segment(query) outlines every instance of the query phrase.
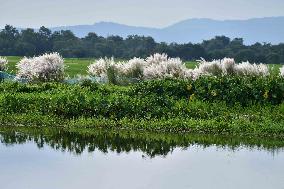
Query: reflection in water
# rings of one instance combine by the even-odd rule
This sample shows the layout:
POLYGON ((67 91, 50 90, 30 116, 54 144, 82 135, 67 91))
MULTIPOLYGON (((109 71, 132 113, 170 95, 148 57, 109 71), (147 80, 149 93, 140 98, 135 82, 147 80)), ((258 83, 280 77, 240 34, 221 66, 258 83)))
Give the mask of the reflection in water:
POLYGON ((273 138, 269 139, 241 137, 218 136, 183 134, 164 134, 141 132, 137 132, 106 130, 75 129, 43 128, 12 128, 2 127, 0 130, 0 142, 6 145, 21 144, 31 141, 35 143, 40 148, 44 147, 44 145, 48 145, 54 149, 62 151, 68 151, 76 154, 80 154, 87 150, 88 152, 92 152, 96 150, 106 153, 110 151, 119 153, 123 152, 140 151, 152 158, 156 156, 165 156, 172 152, 176 148, 189 148, 193 145, 198 145, 205 148, 214 145, 221 148, 228 148, 232 150, 242 147, 264 149, 274 154, 284 147, 284 142, 281 140, 273 138))

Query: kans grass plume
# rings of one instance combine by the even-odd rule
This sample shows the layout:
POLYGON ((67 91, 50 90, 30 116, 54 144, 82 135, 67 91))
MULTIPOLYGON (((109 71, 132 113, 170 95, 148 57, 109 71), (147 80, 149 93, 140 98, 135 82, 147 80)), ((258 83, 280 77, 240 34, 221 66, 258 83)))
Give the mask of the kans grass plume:
POLYGON ((104 77, 108 77, 110 70, 115 73, 117 78, 129 78, 141 80, 161 79, 168 78, 175 78, 184 79, 192 77, 192 71, 186 68, 185 64, 178 58, 170 58, 165 54, 155 54, 145 59, 137 58, 130 59, 132 60, 116 63, 115 63, 113 59, 102 58, 92 64, 88 68, 88 73, 93 76, 104 77))
POLYGON ((0 57, 0 71, 5 71, 7 67, 8 61, 6 57, 0 57))
POLYGON ((114 59, 100 59, 88 67, 89 74, 93 76, 104 77, 109 78, 108 73, 110 69, 117 78, 121 77, 132 78, 143 80, 163 79, 167 78, 186 79, 192 79, 194 80, 202 76, 225 76, 229 75, 250 76, 269 76, 269 69, 267 65, 261 64, 252 64, 248 62, 244 62, 237 64, 234 59, 230 58, 225 58, 221 60, 214 60, 210 62, 206 61, 205 59, 201 59, 198 66, 194 69, 188 69, 181 59, 177 58, 170 58, 165 54, 161 54, 157 53, 152 55, 145 59, 138 58, 134 58, 128 61, 124 62, 115 63, 114 59))
POLYGON ((283 77, 284 77, 284 67, 283 65, 280 69, 280 76, 283 77))
POLYGON ((232 75, 247 76, 266 76, 270 75, 268 66, 264 64, 252 64, 248 62, 244 62, 240 63, 239 64, 235 63, 234 59, 229 58, 225 58, 221 60, 214 60, 210 62, 207 62, 207 61, 203 59, 199 62, 199 66, 193 71, 199 76, 205 75, 216 76, 232 75))
POLYGON ((48 54, 45 54, 41 56, 30 58, 24 57, 16 66, 18 70, 17 74, 17 78, 22 79, 27 79, 30 81, 60 81, 64 79, 64 69, 65 71, 64 59, 57 53, 52 53, 48 54))

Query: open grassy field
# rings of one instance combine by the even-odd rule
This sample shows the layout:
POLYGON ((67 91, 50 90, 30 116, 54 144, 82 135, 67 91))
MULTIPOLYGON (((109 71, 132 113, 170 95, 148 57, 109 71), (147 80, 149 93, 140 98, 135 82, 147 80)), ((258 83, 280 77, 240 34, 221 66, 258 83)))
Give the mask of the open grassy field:
MULTIPOLYGON (((96 60, 95 59, 89 58, 65 58, 65 63, 67 67, 66 70, 66 76, 73 77, 79 74, 80 75, 87 75, 87 67, 92 63, 96 60)), ((16 67, 16 63, 20 61, 22 57, 12 56, 8 57, 7 57, 9 61, 8 72, 14 74, 15 74, 17 70, 16 67)), ((277 64, 271 64, 270 67, 273 71, 274 73, 278 73, 279 72, 279 68, 283 65, 277 64)), ((188 68, 194 69, 198 63, 195 61, 188 61, 187 60, 186 65, 188 68)))

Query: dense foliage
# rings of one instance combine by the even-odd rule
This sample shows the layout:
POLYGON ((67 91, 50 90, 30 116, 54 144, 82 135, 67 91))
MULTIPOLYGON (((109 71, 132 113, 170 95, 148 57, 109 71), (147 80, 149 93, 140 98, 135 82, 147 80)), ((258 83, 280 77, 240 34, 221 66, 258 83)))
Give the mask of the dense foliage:
POLYGON ((184 60, 195 60, 202 57, 208 60, 215 59, 220 59, 224 57, 229 57, 234 58, 239 62, 244 61, 268 63, 275 64, 280 63, 284 63, 284 44, 275 45, 258 43, 248 46, 243 44, 243 39, 237 38, 232 40, 224 36, 219 36, 213 39, 204 41, 200 44, 194 44, 190 43, 182 44, 171 43, 173 44, 159 43, 155 42, 153 38, 140 36, 130 36, 125 39, 118 36, 110 36, 106 38, 99 36, 94 33, 89 33, 85 38, 78 38, 70 31, 57 31, 52 33, 48 28, 42 27, 37 31, 30 29, 26 29, 19 31, 14 27, 7 25, 0 33, 0 55, 7 56, 32 56, 52 52, 58 52, 65 57, 92 57, 96 58, 105 57, 112 57, 112 56, 123 59, 129 59, 133 57, 140 57, 144 58, 156 52, 165 53, 172 57, 179 57, 184 60))
POLYGON ((202 77, 194 81, 162 80, 149 81, 126 87, 106 85, 100 85, 87 81, 74 85, 55 83, 23 84, 15 83, 0 83, 0 123, 5 125, 10 124, 39 125, 77 127, 96 127, 140 129, 153 131, 157 130, 178 132, 189 131, 212 133, 248 134, 265 135, 284 135, 284 108, 283 104, 284 94, 284 78, 258 77, 202 77))

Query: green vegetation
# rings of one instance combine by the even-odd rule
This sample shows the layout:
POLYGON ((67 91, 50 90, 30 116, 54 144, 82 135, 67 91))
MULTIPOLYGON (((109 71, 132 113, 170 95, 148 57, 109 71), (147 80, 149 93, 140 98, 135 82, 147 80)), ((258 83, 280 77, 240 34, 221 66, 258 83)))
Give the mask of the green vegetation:
POLYGON ((98 85, 87 80, 75 85, 71 85, 56 83, 25 84, 13 83, 0 83, 0 122, 2 126, 10 125, 43 126, 77 128, 114 128, 134 130, 174 132, 186 132, 220 134, 260 136, 284 137, 284 78, 270 76, 272 77, 247 77, 243 78, 237 77, 203 77, 194 82, 190 81, 160 80, 145 82, 125 87, 108 85, 98 85))

